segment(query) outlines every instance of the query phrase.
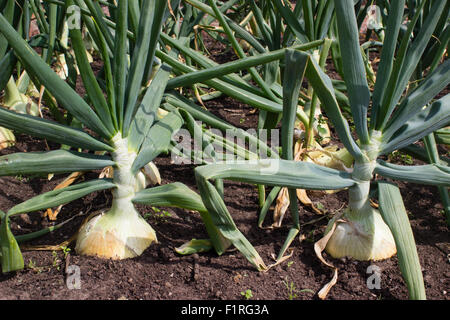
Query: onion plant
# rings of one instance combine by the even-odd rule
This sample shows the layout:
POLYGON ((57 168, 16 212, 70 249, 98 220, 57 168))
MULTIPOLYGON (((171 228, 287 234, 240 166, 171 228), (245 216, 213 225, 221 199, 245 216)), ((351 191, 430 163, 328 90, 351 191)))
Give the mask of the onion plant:
MULTIPOLYGON (((95 191, 111 189, 113 198, 111 208, 87 221, 79 231, 75 248, 78 253, 116 259, 139 256, 151 243, 157 242, 156 233, 135 209, 134 203, 149 203, 155 206, 174 206, 200 211, 205 218, 205 224, 214 228, 207 220, 206 211, 198 195, 182 184, 177 183, 146 189, 147 183, 142 169, 169 146, 172 133, 182 126, 182 118, 176 109, 165 111, 159 108, 170 73, 170 68, 163 64, 156 74, 146 73, 152 66, 163 19, 167 12, 166 1, 144 0, 136 15, 136 31, 133 44, 128 42, 129 1, 119 0, 117 8, 114 36, 110 29, 106 30, 103 18, 97 15, 98 2, 84 1, 89 10, 81 9, 84 15, 89 11, 98 37, 99 50, 104 64, 104 82, 98 81, 89 64, 79 25, 69 27, 70 40, 86 91, 84 100, 67 82, 63 81, 14 29, 4 16, 0 14, 0 32, 37 87, 44 86, 66 112, 82 124, 81 129, 53 121, 0 108, 0 125, 13 130, 65 145, 71 148, 41 152, 15 153, 0 157, 0 175, 55 174, 102 169, 111 165, 114 169, 113 179, 98 179, 80 183, 39 195, 15 206, 1 215, 0 238, 2 271, 7 272, 23 268, 23 259, 17 241, 31 238, 26 236, 14 236, 9 227, 11 216, 26 212, 33 212, 67 203, 95 191)), ((77 16, 80 11, 73 0, 65 2, 67 14, 66 18, 72 22, 80 20, 77 16)))
MULTIPOLYGON (((214 223, 224 236, 260 271, 268 268, 256 250, 235 225, 222 198, 210 181, 219 178, 266 185, 288 187, 291 200, 295 199, 294 190, 298 188, 322 190, 348 189, 349 205, 340 215, 336 215, 330 222, 326 232, 329 239, 326 245, 327 252, 334 257, 350 257, 360 260, 379 260, 388 258, 397 252, 400 267, 412 299, 425 299, 425 292, 419 260, 412 232, 399 190, 396 184, 378 177, 446 187, 450 186, 450 172, 447 166, 437 163, 426 165, 404 166, 385 162, 379 157, 407 146, 440 128, 447 126, 450 120, 450 95, 433 100, 450 83, 450 65, 447 60, 427 75, 413 91, 404 93, 409 81, 439 20, 439 15, 428 15, 414 40, 410 42, 410 36, 420 13, 420 7, 408 23, 406 32, 400 33, 404 16, 405 0, 393 1, 390 6, 383 47, 374 90, 370 91, 363 59, 359 43, 359 32, 352 0, 335 0, 335 5, 342 64, 357 140, 353 136, 350 128, 340 109, 331 80, 320 68, 309 53, 289 49, 284 62, 291 67, 286 71, 283 90, 282 159, 261 161, 212 164, 195 169, 197 182, 204 203, 214 223), (353 171, 347 172, 328 168, 310 163, 293 161, 293 132, 299 91, 304 76, 310 82, 318 96, 341 141, 354 159, 353 171), (370 192, 375 185, 378 191, 379 211, 370 204, 370 192), (396 50, 396 42, 400 40, 400 47, 396 50)), ((291 201, 292 227, 278 257, 280 260, 300 228, 297 201, 291 201)), ((446 2, 434 1, 430 12, 443 12, 446 2)))

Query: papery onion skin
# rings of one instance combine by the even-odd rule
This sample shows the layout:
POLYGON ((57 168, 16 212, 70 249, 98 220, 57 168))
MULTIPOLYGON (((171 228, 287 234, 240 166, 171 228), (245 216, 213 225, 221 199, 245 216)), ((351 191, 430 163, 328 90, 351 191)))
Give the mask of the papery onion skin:
POLYGON ((136 210, 132 201, 136 192, 146 187, 144 174, 139 171, 137 175, 133 175, 131 169, 133 163, 136 158, 136 153, 128 151, 128 139, 122 139, 119 133, 113 140, 115 148, 112 157, 116 164, 114 168, 114 175, 113 180, 117 187, 112 191, 113 198, 113 202, 110 210, 91 219, 80 228, 75 249, 78 254, 85 255, 92 255, 104 258, 117 259, 123 259, 136 257, 142 254, 144 250, 157 240, 156 234, 154 230, 140 215, 136 210))
POLYGON ((155 232, 151 226, 137 213, 120 214, 118 215, 111 211, 104 214, 99 215, 93 218, 89 221, 80 229, 75 250, 78 254, 102 257, 116 260, 137 257, 147 248, 153 243, 157 243, 157 238, 155 232))
POLYGON ((349 257, 357 260, 364 261, 372 260, 374 261, 383 260, 391 257, 396 254, 396 248, 394 239, 390 230, 383 220, 378 210, 374 209, 369 206, 357 214, 353 213, 348 209, 342 218, 345 222, 338 222, 335 230, 328 242, 325 251, 335 258, 349 257))

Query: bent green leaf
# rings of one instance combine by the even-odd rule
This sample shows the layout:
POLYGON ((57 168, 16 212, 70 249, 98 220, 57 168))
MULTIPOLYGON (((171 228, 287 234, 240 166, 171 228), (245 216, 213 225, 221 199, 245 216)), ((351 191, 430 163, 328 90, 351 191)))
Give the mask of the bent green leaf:
POLYGON ((380 211, 384 220, 391 230, 393 234, 397 248, 397 253, 399 262, 399 266, 408 288, 410 299, 419 300, 426 299, 425 289, 423 279, 420 263, 415 243, 414 237, 399 189, 396 185, 381 181, 378 183, 379 193, 379 197, 380 211))
POLYGON ((115 163, 107 157, 84 153, 62 150, 55 150, 57 151, 40 152, 16 153, 0 157, 0 176, 13 175, 43 174, 54 173, 66 173, 80 171, 85 171, 101 169, 105 167, 115 165, 115 163))
POLYGON ((8 211, 9 216, 22 213, 32 212, 54 207, 65 204, 82 197, 93 192, 103 190, 114 188, 116 185, 111 180, 105 179, 97 179, 64 188, 55 190, 41 194, 15 206, 8 211))

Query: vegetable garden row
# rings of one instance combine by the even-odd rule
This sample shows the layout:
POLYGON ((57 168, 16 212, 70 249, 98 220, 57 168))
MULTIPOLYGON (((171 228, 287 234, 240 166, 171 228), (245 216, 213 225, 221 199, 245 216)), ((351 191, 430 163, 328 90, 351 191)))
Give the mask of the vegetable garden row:
POLYGON ((349 199, 344 209, 334 212, 322 237, 312 243, 317 261, 331 269, 333 274, 317 295, 324 300, 338 279, 338 271, 332 260, 345 257, 360 261, 377 261, 396 257, 411 299, 426 299, 421 265, 410 223, 398 184, 404 182, 437 187, 448 226, 450 222, 448 153, 450 113, 450 66, 448 56, 450 2, 438 0, 333 0, 257 0, 107 0, 0 0, 0 146, 0 176, 36 176, 45 179, 64 174, 66 178, 55 188, 0 211, 0 261, 3 274, 25 269, 22 247, 66 224, 57 217, 63 205, 97 192, 108 191, 112 198, 111 207, 86 216, 72 240, 75 254, 118 260, 137 257, 157 243, 164 241, 136 208, 140 206, 175 207, 199 213, 209 239, 194 239, 174 249, 180 256, 210 251, 220 256, 235 247, 253 267, 254 272, 266 272, 288 262, 302 230, 300 207, 307 207, 323 217, 323 210, 308 197, 311 190, 319 190, 323 199, 344 189, 349 199), (253 224, 262 230, 280 228, 287 213, 289 228, 273 262, 267 262, 236 225, 224 199, 228 180, 251 185, 258 191, 258 209, 253 224), (218 116, 207 103, 227 96, 254 109, 258 119, 255 127, 247 131, 218 116), (182 163, 194 163, 196 191, 180 182, 162 184, 156 159, 170 155, 174 167, 182 163), (18 234, 12 232, 11 223, 18 215, 42 212, 53 224, 40 230, 18 234), (41 151, 12 152, 18 134, 30 136, 49 142, 41 151), (212 59, 207 43, 209 38, 231 49, 234 58, 219 64, 212 59), (390 161, 396 152, 415 160, 401 164, 390 161), (267 228, 267 214, 273 211, 273 223, 267 228), (95 171, 98 178, 79 179, 95 171), (101 68, 93 69, 94 59, 101 68))

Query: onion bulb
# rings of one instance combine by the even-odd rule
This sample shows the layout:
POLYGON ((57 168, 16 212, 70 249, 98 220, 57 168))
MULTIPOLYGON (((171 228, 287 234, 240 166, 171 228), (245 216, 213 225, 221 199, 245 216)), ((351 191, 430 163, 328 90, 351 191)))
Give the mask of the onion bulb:
POLYGON ((116 164, 114 167, 113 180, 117 187, 112 191, 113 199, 112 206, 110 210, 93 218, 83 225, 80 229, 77 237, 76 252, 83 255, 94 255, 105 258, 118 259, 132 258, 141 255, 144 250, 154 242, 158 241, 154 230, 140 215, 136 210, 132 201, 134 197, 135 193, 145 188, 145 175, 141 172, 133 174, 131 168, 133 163, 136 158, 136 153, 128 151, 128 142, 126 138, 124 140, 119 133, 113 140, 115 148, 112 157, 116 164))
MULTIPOLYGON (((347 209, 343 216, 337 221, 336 229, 329 240, 325 249, 334 258, 350 257, 362 261, 373 260, 375 261, 389 258, 396 253, 395 241, 389 228, 383 220, 378 210, 374 209, 369 205, 358 211, 354 211, 347 209)), ((334 222, 332 219, 329 226, 331 227, 334 222)))
POLYGON ((154 229, 143 219, 135 209, 131 202, 122 202, 119 208, 116 200, 116 204, 107 212, 94 217, 81 227, 78 234, 76 246, 76 252, 83 255, 94 255, 105 258, 118 259, 123 259, 135 257, 141 255, 144 250, 157 240, 154 229))

